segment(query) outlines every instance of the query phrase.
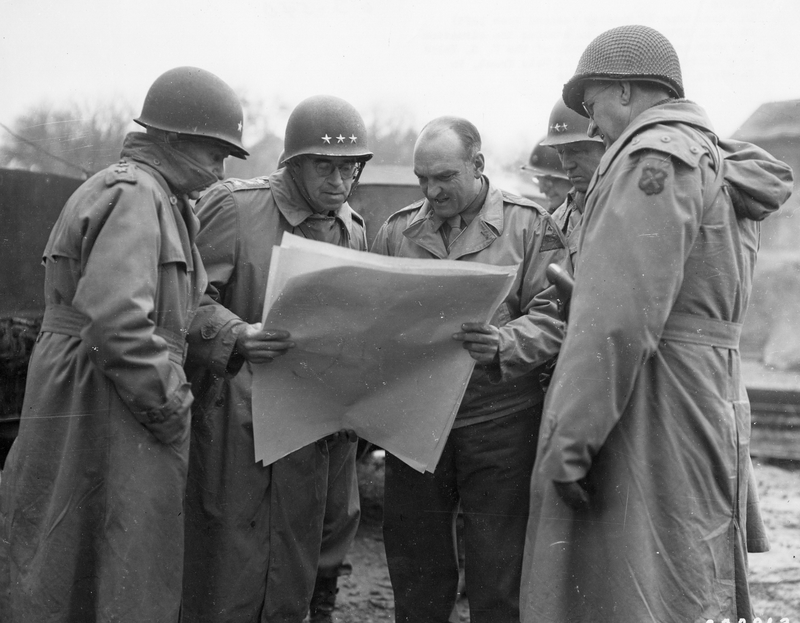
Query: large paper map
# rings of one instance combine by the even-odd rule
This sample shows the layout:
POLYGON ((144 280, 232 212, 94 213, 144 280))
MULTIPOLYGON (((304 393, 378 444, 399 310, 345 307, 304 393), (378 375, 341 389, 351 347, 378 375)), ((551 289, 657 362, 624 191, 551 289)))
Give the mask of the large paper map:
POLYGON ((500 267, 470 262, 392 258, 343 248, 285 234, 281 246, 274 248, 265 300, 264 327, 288 330, 297 346, 271 363, 253 366, 253 418, 256 460, 268 464, 327 435, 346 428, 390 452, 419 471, 434 471, 475 363, 453 335, 465 321, 487 321, 507 295, 518 267, 500 267))

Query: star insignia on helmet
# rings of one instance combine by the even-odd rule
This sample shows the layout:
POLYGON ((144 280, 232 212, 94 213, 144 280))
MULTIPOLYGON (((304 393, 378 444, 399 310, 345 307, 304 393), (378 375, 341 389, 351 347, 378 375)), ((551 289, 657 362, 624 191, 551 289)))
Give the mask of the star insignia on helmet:
POLYGON ((351 135, 349 138, 351 142, 351 143, 355 143, 357 141, 357 137, 355 135, 351 135))
POLYGON ((325 143, 330 144, 331 138, 333 137, 328 136, 326 132, 326 135, 322 136, 321 138, 325 143))
POLYGON ((243 124, 242 121, 239 121, 238 124, 238 131, 241 132, 243 128, 243 124))
POLYGON ((345 139, 345 137, 340 134, 340 135, 336 137, 337 139, 337 143, 343 143, 345 139))

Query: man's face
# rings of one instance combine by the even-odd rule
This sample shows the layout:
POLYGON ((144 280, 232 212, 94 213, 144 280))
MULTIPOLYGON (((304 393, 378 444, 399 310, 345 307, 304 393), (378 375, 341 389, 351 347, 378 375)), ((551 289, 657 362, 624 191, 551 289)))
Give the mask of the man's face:
POLYGON ((600 136, 607 148, 620 137, 627 126, 627 120, 623 114, 627 111, 618 103, 622 88, 621 82, 600 82, 588 82, 584 88, 583 99, 583 107, 591 119, 587 133, 589 137, 600 136))
POLYGON ((355 159, 346 157, 327 157, 308 155, 302 157, 299 166, 299 177, 298 181, 305 189, 311 201, 311 206, 315 213, 323 213, 340 209, 349 195, 359 166, 355 159))
POLYGON ((437 216, 446 219, 461 213, 474 200, 481 188, 481 177, 484 165, 483 155, 479 153, 473 158, 467 154, 457 134, 451 130, 425 133, 419 137, 414 152, 414 172, 418 179, 421 190, 428 200, 437 216))
POLYGON ((572 187, 572 183, 569 180, 559 177, 547 175, 537 175, 535 179, 539 188, 548 200, 548 211, 552 212, 563 203, 572 187))
POLYGON ((580 193, 586 193, 592 176, 598 165, 605 151, 604 145, 595 141, 579 141, 555 147, 563 167, 576 191, 580 193))

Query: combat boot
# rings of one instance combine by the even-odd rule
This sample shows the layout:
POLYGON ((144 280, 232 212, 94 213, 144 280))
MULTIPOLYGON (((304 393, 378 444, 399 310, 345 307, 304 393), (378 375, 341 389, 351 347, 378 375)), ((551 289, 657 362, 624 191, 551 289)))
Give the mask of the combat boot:
POLYGON ((338 592, 337 583, 338 577, 332 577, 328 578, 317 576, 309 610, 310 615, 309 620, 310 623, 333 623, 334 620, 332 614, 335 607, 336 595, 338 592))

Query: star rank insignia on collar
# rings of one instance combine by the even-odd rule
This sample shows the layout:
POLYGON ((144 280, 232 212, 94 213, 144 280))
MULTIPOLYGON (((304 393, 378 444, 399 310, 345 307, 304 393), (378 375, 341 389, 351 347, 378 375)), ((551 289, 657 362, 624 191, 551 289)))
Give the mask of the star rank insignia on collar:
POLYGON ((351 143, 355 143, 357 141, 357 137, 355 135, 351 135, 349 138, 351 142, 351 143))
POLYGON ((340 135, 336 137, 337 139, 337 143, 343 143, 345 139, 345 137, 340 134, 340 135))
POLYGON ((325 135, 322 137, 321 138, 325 143, 330 144, 331 138, 333 137, 328 136, 326 132, 326 135, 325 135))

